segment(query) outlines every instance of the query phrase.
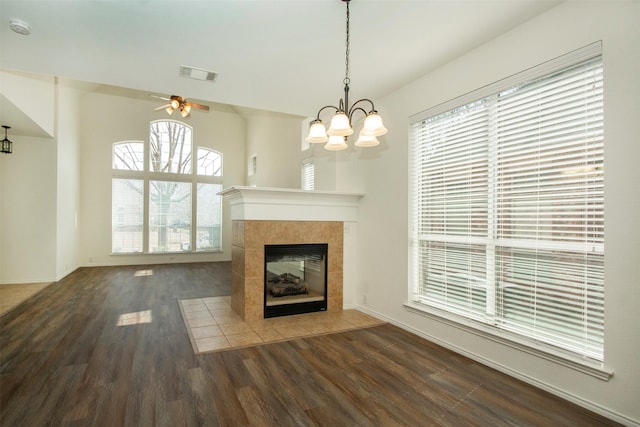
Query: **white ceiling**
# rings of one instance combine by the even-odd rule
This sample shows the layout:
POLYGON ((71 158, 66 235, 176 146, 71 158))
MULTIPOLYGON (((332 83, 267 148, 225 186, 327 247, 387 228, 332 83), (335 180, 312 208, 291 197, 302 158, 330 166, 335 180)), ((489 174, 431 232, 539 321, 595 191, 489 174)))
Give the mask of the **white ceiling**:
MULTIPOLYGON (((337 103, 342 94, 345 62, 345 2, 337 0, 0 0, 0 68, 63 77, 68 79, 127 88, 148 93, 181 95, 197 102, 215 102, 313 117, 321 106, 337 103), (220 74, 214 84, 178 77, 179 65, 203 68, 220 74), (9 20, 17 17, 31 25, 31 35, 23 36, 10 31, 9 20)), ((558 0, 352 0, 351 5, 351 99, 366 97, 374 100, 558 4, 558 0)), ((9 124, 15 112, 0 95, 1 121, 9 124)))

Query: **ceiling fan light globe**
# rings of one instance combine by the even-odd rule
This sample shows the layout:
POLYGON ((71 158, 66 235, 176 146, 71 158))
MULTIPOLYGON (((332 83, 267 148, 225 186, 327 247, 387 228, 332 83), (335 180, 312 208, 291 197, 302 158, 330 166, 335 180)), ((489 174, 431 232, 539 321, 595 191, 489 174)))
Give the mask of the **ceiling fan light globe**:
POLYGON ((171 105, 164 110, 168 113, 167 114, 171 116, 174 111, 174 109, 171 105))
POLYGON ((173 99, 172 101, 171 99, 171 106, 174 110, 178 108, 180 105, 180 104, 177 100, 173 99))

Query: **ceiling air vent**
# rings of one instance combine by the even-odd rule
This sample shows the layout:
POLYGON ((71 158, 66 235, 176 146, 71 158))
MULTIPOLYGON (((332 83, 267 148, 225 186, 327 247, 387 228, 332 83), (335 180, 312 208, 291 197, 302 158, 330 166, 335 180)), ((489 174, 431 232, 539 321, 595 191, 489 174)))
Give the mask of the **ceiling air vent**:
POLYGON ((216 80, 218 74, 214 72, 206 70, 193 67, 185 66, 180 66, 180 70, 179 73, 180 77, 190 78, 192 79, 204 81, 213 82, 216 80))

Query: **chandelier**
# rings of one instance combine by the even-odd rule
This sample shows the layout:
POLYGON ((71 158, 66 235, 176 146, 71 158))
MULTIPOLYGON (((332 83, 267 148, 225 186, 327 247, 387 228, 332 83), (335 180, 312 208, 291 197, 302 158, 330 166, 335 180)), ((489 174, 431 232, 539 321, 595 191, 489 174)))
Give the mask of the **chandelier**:
POLYGON ((348 95, 350 82, 349 71, 349 24, 350 20, 349 5, 350 0, 342 0, 346 5, 346 41, 344 91, 344 98, 340 99, 338 106, 327 105, 321 108, 318 112, 315 119, 310 122, 310 129, 305 141, 311 143, 326 143, 325 149, 334 151, 347 149, 346 141, 353 132, 352 123, 353 115, 358 111, 365 115, 364 123, 355 145, 359 147, 372 147, 379 144, 377 137, 386 134, 388 130, 383 126, 382 119, 376 110, 373 102, 368 99, 360 99, 349 105, 348 95), (328 131, 319 116, 326 109, 336 110, 331 121, 328 131), (365 107, 371 107, 367 111, 365 107))
POLYGON ((7 132, 10 127, 11 126, 3 125, 2 126, 5 130, 5 134, 4 138, 0 143, 0 152, 7 154, 13 153, 12 152, 12 141, 9 140, 7 136, 7 132))

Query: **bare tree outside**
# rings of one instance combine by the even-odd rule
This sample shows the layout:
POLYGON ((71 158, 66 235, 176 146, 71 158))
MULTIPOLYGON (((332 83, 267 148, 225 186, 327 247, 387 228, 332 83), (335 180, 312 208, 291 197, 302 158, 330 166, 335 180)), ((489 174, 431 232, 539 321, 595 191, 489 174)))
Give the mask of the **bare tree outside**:
POLYGON ((167 120, 152 122, 150 128, 150 149, 151 171, 156 172, 186 174, 191 174, 192 146, 191 128, 179 122, 167 120))
MULTIPOLYGON (((150 200, 150 226, 155 229, 157 236, 154 251, 162 252, 168 250, 168 233, 170 229, 180 233, 182 242, 190 246, 191 210, 191 184, 187 183, 154 180, 149 183, 150 200)), ((150 123, 150 167, 152 172, 159 172, 171 174, 191 174, 192 146, 190 127, 178 122, 166 120, 150 123)))

